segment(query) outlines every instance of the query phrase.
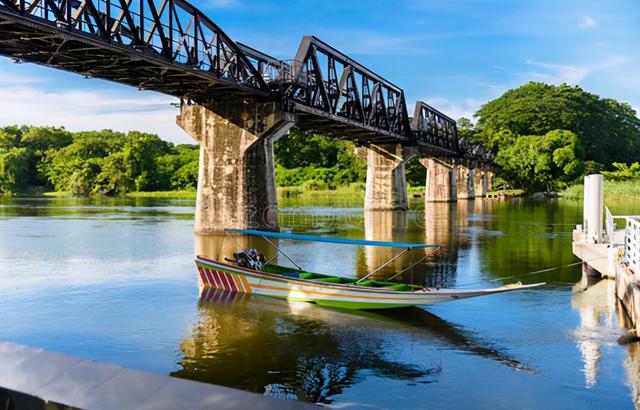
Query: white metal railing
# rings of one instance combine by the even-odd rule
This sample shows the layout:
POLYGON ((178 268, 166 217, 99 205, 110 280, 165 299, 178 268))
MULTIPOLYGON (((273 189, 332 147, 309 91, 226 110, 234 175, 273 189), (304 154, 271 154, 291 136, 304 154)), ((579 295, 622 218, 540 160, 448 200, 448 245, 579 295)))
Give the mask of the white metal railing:
POLYGON ((615 229, 615 223, 614 218, 610 211, 608 207, 605 207, 605 232, 606 240, 610 245, 614 245, 615 229))
POLYGON ((640 271, 640 217, 634 216, 626 217, 625 236, 625 242, 624 261, 628 263, 636 272, 640 271))

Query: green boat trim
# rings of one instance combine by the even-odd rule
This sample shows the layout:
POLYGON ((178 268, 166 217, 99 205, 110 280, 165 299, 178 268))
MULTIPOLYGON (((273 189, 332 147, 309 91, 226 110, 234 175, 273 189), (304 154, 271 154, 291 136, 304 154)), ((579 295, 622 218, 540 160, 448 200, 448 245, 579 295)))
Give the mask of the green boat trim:
POLYGON ((348 285, 363 287, 378 288, 403 292, 412 292, 424 289, 423 286, 400 283, 380 280, 367 280, 359 281, 355 278, 349 278, 338 276, 329 275, 312 272, 297 270, 291 268, 273 264, 268 264, 263 267, 263 272, 282 276, 285 278, 291 278, 326 283, 348 285))

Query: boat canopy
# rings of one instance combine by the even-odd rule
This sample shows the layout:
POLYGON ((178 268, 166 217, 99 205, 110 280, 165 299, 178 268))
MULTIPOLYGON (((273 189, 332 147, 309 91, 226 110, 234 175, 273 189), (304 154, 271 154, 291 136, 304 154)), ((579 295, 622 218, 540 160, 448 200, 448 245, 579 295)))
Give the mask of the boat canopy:
POLYGON ((233 233, 282 239, 293 240, 317 242, 351 245, 366 246, 373 246, 395 248, 415 249, 420 248, 440 248, 440 245, 430 244, 422 244, 380 241, 363 240, 334 237, 328 237, 276 232, 245 229, 225 229, 225 233, 233 233))

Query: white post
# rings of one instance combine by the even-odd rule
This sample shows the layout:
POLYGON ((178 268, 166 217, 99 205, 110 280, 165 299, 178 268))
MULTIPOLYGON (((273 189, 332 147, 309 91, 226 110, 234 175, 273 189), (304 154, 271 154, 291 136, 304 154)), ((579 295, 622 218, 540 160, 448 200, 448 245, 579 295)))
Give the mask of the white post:
POLYGON ((603 175, 599 174, 585 176, 584 183, 584 196, 583 219, 583 231, 586 235, 587 243, 600 243, 603 239, 603 224, 602 220, 603 216, 603 175))

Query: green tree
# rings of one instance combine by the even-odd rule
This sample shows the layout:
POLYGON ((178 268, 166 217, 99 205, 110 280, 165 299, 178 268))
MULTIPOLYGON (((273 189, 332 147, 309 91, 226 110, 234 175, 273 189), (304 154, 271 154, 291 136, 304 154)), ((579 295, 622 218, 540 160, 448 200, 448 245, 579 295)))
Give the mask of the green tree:
POLYGON ((500 97, 482 106, 475 115, 478 119, 476 129, 478 139, 487 145, 502 147, 494 136, 499 132, 508 131, 516 135, 543 135, 551 131, 560 129, 571 131, 577 136, 584 151, 584 159, 606 164, 616 161, 627 162, 637 159, 640 154, 640 120, 633 109, 627 104, 608 99, 602 99, 576 86, 562 85, 558 86, 532 82, 515 89, 509 90, 500 97))
POLYGON ((101 171, 96 177, 96 184, 93 189, 93 193, 122 194, 135 190, 136 186, 136 182, 130 166, 129 155, 125 152, 116 152, 105 158, 102 163, 101 171))
POLYGON ((408 185, 414 187, 424 186, 426 183, 426 176, 427 170, 425 166, 420 163, 420 158, 417 156, 415 156, 405 163, 405 170, 406 180, 408 185))
POLYGON ((21 139, 21 145, 26 147, 33 151, 42 153, 49 149, 58 149, 71 144, 73 139, 71 133, 63 128, 62 129, 50 127, 32 127, 22 134, 21 139))
POLYGON ((512 141, 504 148, 498 152, 495 162, 501 169, 501 173, 507 181, 511 181, 528 192, 547 191, 562 188, 580 176, 583 164, 580 158, 580 149, 577 136, 573 132, 564 130, 555 130, 542 135, 514 136, 512 141))
POLYGON ((616 170, 612 171, 603 171, 604 176, 608 179, 619 180, 631 180, 640 179, 640 163, 635 162, 630 165, 624 163, 620 163, 614 162, 611 166, 616 170))
POLYGON ((0 150, 0 191, 4 194, 9 194, 26 189, 28 186, 30 175, 29 165, 31 158, 31 153, 25 148, 12 147, 12 148, 0 150))
POLYGON ((363 182, 366 177, 366 163, 354 153, 355 145, 348 141, 332 139, 319 135, 310 134, 295 130, 282 138, 275 144, 276 176, 276 183, 280 186, 304 186, 310 189, 333 188, 355 182, 363 182))
POLYGON ((465 138, 470 141, 475 142, 475 127, 471 120, 465 117, 460 117, 456 122, 458 134, 459 138, 465 138))

